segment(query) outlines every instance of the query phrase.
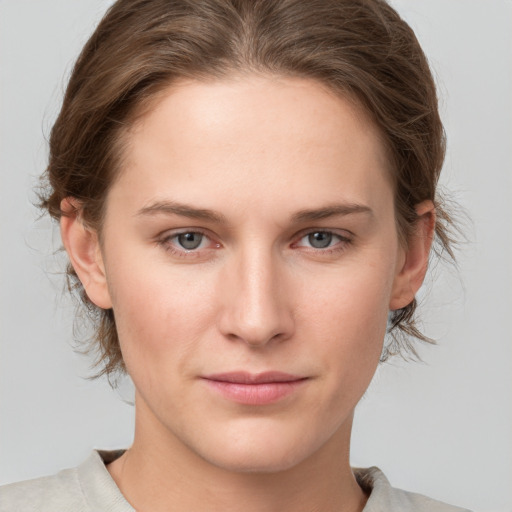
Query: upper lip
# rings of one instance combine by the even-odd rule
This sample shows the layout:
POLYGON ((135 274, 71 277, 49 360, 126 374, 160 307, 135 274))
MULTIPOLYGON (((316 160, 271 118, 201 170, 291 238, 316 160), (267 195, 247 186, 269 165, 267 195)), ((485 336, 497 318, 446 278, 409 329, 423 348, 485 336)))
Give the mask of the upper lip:
POLYGON ((242 371, 238 371, 234 372, 220 373, 207 375, 202 378, 213 381, 244 384, 257 384, 270 383, 293 382, 304 379, 305 377, 295 375, 278 371, 269 371, 258 373, 253 373, 242 371))

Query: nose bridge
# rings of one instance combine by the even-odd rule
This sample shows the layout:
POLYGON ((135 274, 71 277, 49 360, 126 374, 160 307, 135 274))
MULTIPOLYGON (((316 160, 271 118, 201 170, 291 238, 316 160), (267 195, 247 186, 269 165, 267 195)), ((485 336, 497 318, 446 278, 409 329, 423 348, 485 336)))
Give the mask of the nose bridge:
POLYGON ((223 332, 230 337, 240 339, 253 346, 263 345, 273 339, 283 339, 289 337, 293 331, 293 318, 290 301, 287 292, 285 271, 283 263, 270 247, 261 246, 257 243, 249 243, 236 254, 226 277, 227 299, 224 304, 223 319, 223 332))

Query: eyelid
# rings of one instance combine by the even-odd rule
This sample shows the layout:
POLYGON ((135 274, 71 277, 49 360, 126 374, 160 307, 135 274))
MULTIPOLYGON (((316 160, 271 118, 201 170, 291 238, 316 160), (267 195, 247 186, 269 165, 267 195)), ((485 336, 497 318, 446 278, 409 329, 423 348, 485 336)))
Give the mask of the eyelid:
POLYGON ((155 238, 156 244, 162 246, 167 251, 175 255, 182 257, 199 257, 203 251, 220 248, 221 244, 211 235, 209 231, 203 228, 193 227, 189 227, 185 228, 172 229, 164 231, 155 238), (213 246, 187 250, 186 248, 181 248, 171 241, 180 235, 187 233, 197 233, 208 239, 213 246))
POLYGON ((167 229, 158 234, 154 239, 159 240, 169 239, 183 234, 190 233, 197 233, 211 239, 213 237, 208 230, 199 227, 191 226, 192 227, 176 228, 167 229))
POLYGON ((350 232, 346 230, 342 230, 323 227, 325 228, 308 228, 298 233, 294 238, 295 241, 291 244, 291 248, 300 248, 307 251, 319 254, 326 254, 344 251, 351 242, 352 244, 354 235, 350 232), (319 232, 332 234, 333 236, 338 238, 338 242, 324 248, 317 248, 306 245, 299 245, 300 241, 306 237, 314 233, 319 233, 319 232))
MULTIPOLYGON (((163 248, 167 251, 179 257, 190 258, 197 258, 204 257, 204 251, 209 251, 213 249, 220 249, 222 245, 212 233, 207 229, 196 227, 186 227, 166 230, 155 237, 155 243, 163 248), (181 248, 170 240, 186 233, 198 233, 210 241, 210 246, 196 249, 189 249, 181 248)), ((347 245, 353 243, 354 234, 347 230, 322 227, 324 228, 309 228, 302 230, 295 235, 291 244, 291 248, 301 248, 311 252, 327 254, 331 252, 339 252, 345 250, 347 245), (329 233, 338 238, 338 242, 324 248, 317 248, 305 245, 299 245, 300 241, 308 235, 319 232, 329 233)))
POLYGON ((311 234, 322 232, 323 233, 329 233, 340 238, 341 239, 346 241, 350 241, 354 238, 354 234, 349 231, 340 229, 332 228, 320 227, 318 228, 310 228, 302 230, 293 237, 295 240, 299 240, 311 234))

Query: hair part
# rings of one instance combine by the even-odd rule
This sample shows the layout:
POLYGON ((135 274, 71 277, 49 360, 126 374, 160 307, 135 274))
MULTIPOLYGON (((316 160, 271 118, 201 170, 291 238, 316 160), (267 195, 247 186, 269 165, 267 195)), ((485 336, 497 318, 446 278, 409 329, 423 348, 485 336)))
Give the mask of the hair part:
MULTIPOLYGON (((437 217, 435 229, 437 251, 453 258, 452 220, 435 193, 445 154, 445 135, 439 115, 435 84, 426 58, 412 30, 384 0, 119 0, 112 5, 83 49, 73 69, 60 112, 51 132, 49 163, 45 174, 41 205, 55 220, 66 214, 59 207, 63 198, 72 197, 78 201, 83 221, 100 234, 108 192, 121 168, 127 130, 135 120, 153 106, 160 93, 179 79, 212 79, 247 72, 314 79, 339 95, 356 99, 378 128, 388 152, 395 195, 396 223, 401 241, 406 244, 418 218, 414 206, 427 199, 435 202, 437 217)), ((98 351, 99 376, 124 370, 113 310, 102 310, 91 303, 70 264, 67 271, 69 288, 78 293, 80 301, 87 309, 95 328, 92 344, 98 351)), ((391 342, 383 352, 383 359, 394 353, 416 354, 411 338, 433 342, 418 329, 415 317, 416 300, 407 306, 390 314, 389 331, 391 342)))

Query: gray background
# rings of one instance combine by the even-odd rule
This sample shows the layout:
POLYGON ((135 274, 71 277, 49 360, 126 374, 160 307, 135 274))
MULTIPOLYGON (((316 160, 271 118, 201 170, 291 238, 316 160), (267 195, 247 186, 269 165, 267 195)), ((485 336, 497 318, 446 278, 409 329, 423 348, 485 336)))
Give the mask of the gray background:
MULTIPOLYGON (((427 332, 438 338, 439 346, 422 349, 423 363, 404 363, 397 360, 382 366, 357 411, 352 457, 353 465, 379 465, 388 475, 393 484, 483 512, 512 512, 512 278, 511 273, 512 251, 512 2, 508 0, 397 0, 392 2, 415 29, 437 75, 449 148, 442 182, 468 211, 473 221, 466 229, 471 241, 463 247, 459 272, 439 265, 435 270, 432 289, 425 296, 423 312, 427 332)), ((0 241, 0 483, 42 475, 79 463, 93 447, 123 447, 130 443, 133 421, 130 384, 125 382, 119 392, 112 392, 105 381, 88 381, 88 360, 71 349, 73 307, 63 293, 62 260, 54 255, 60 244, 58 232, 47 219, 36 221, 33 187, 47 156, 45 137, 57 112, 65 82, 75 56, 110 2, 105 0, 0 0, 0 241)))

